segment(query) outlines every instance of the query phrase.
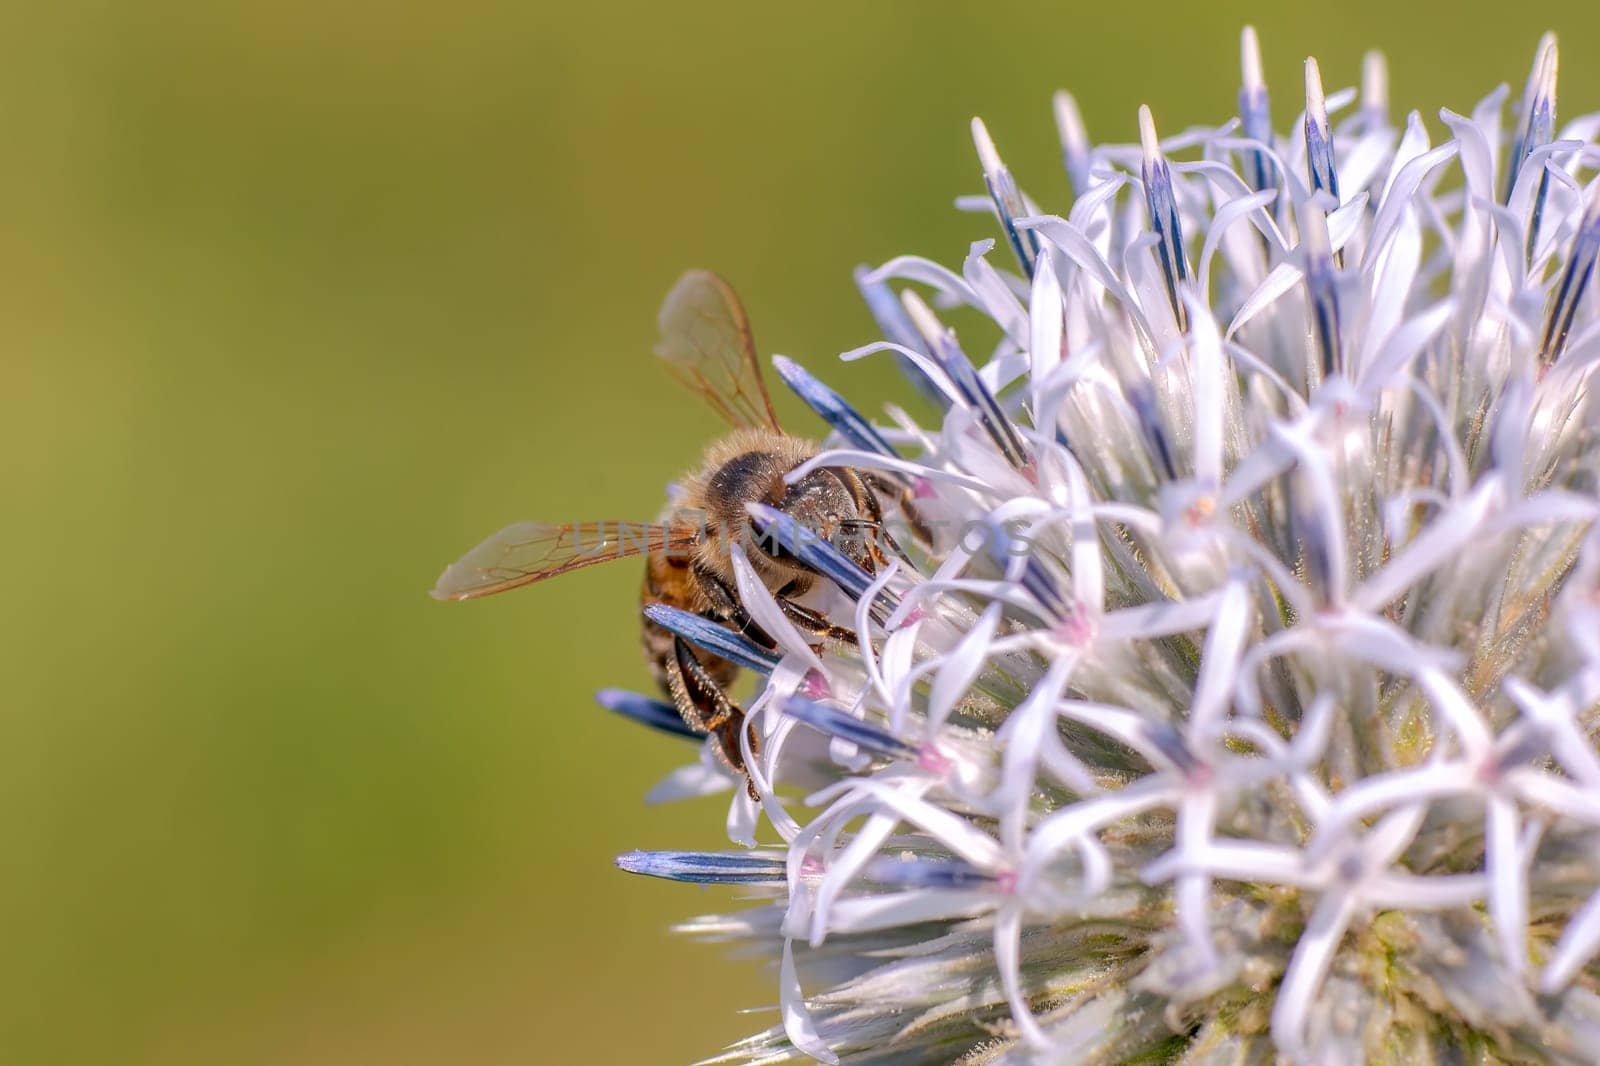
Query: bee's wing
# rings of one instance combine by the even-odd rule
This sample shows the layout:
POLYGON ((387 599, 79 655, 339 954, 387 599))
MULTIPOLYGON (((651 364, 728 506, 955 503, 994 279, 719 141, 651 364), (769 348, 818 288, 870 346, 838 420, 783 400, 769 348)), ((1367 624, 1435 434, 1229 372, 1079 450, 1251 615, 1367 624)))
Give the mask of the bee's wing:
POLYGON ((584 567, 644 553, 666 550, 690 551, 698 540, 695 528, 636 523, 603 521, 560 525, 521 523, 505 528, 478 545, 444 571, 431 593, 438 600, 465 600, 494 594, 584 567))
POLYGON ((728 283, 709 271, 697 270, 684 273, 665 299, 657 319, 662 338, 654 351, 664 360, 673 376, 707 401, 718 414, 736 428, 764 427, 778 430, 777 420, 762 378, 750 326, 740 302, 728 283))

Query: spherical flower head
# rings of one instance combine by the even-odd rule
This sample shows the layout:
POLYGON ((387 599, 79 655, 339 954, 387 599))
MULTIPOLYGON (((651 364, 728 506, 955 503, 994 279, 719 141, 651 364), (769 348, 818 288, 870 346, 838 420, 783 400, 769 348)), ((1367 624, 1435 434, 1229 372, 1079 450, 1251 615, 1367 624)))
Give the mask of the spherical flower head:
MULTIPOLYGON (((751 525, 820 575, 815 607, 854 637, 823 641, 791 624, 736 547, 740 599, 778 651, 695 630, 764 678, 749 711, 749 791, 709 755, 664 782, 658 797, 729 791, 728 852, 633 852, 624 869, 678 880, 740 884, 763 901, 739 913, 689 921, 693 934, 768 946, 777 968, 779 1017, 713 1062, 1325 1063, 1438 1061, 1591 1062, 1600 1038, 1600 412, 1592 393, 1600 336, 1591 278, 1600 246, 1595 115, 1557 124, 1555 38, 1541 42, 1522 100, 1506 120, 1504 86, 1465 116, 1442 110, 1440 143, 1416 113, 1392 123, 1382 58, 1368 55, 1361 92, 1324 90, 1322 70, 1306 62, 1304 113, 1275 134, 1255 33, 1245 31, 1239 118, 1163 139, 1147 107, 1134 144, 1094 144, 1070 95, 1054 101, 1066 176, 1037 181, 1045 207, 1023 193, 982 122, 973 124, 984 194, 957 203, 995 216, 998 239, 975 244, 955 269, 910 255, 856 275, 884 338, 844 357, 890 353, 943 415, 923 426, 897 408, 875 425, 796 363, 779 361, 781 377, 833 428, 824 453, 790 476, 832 465, 872 472, 895 506, 881 566, 786 527, 782 512, 753 506, 751 525), (958 306, 989 320, 958 338, 939 316, 958 306)), ((608 692, 606 704, 669 732, 683 732, 660 704, 608 692)))

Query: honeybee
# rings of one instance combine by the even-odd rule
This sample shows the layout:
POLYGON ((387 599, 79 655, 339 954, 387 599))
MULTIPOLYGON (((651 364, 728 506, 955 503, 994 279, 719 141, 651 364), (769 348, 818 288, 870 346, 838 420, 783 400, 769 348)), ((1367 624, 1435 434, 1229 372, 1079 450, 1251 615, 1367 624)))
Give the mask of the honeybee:
MULTIPOLYGON (((771 649, 776 641, 751 619, 740 599, 729 549, 736 541, 786 617, 817 643, 855 639, 852 631, 833 626, 823 615, 799 602, 819 577, 770 541, 752 536, 745 505, 756 501, 779 509, 811 533, 829 540, 870 573, 884 560, 881 542, 886 486, 871 475, 846 467, 819 467, 789 485, 785 476, 820 452, 820 444, 782 431, 766 390, 746 314, 729 284, 708 271, 690 271, 679 280, 664 301, 658 319, 662 339, 655 350, 673 376, 707 402, 733 429, 710 446, 655 523, 592 522, 561 525, 521 523, 499 531, 445 570, 431 594, 439 600, 466 600, 506 591, 590 565, 641 554, 646 556, 640 606, 662 604, 696 614, 771 649)), ((735 772, 746 773, 741 741, 746 712, 727 694, 740 668, 643 617, 642 647, 659 685, 692 730, 715 737, 720 758, 735 772)), ((757 751, 757 737, 751 734, 748 748, 757 751)))

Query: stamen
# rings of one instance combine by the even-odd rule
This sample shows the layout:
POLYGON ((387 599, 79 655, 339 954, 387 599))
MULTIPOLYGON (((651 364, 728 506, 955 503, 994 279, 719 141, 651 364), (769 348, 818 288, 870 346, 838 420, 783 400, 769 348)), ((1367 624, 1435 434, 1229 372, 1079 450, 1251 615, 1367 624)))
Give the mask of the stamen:
POLYGON ((620 689, 605 689, 596 693, 595 698, 597 703, 604 708, 664 733, 675 736, 699 740, 702 735, 688 726, 674 706, 664 701, 620 689))
POLYGON ((773 365, 788 386, 816 413, 827 422, 846 439, 863 451, 876 452, 892 458, 899 458, 899 454, 866 419, 836 392, 820 381, 798 364, 781 355, 774 355, 773 365))
MULTIPOLYGON (((1239 94, 1239 104, 1242 129, 1245 136, 1270 147, 1273 141, 1268 90, 1264 80, 1258 39, 1253 26, 1245 26, 1241 36, 1241 54, 1242 84, 1239 94)), ((1275 173, 1268 157, 1263 151, 1250 151, 1247 158, 1248 174, 1252 187, 1259 192, 1274 186, 1275 173)))
POLYGON ((972 135, 984 172, 985 182, 1010 245, 1025 275, 1031 279, 1040 250, 1039 239, 1032 231, 1019 231, 1014 220, 1032 214, 1025 204, 1010 172, 1004 165, 982 120, 975 117, 971 125, 972 135))
POLYGON ((721 852, 666 851, 632 851, 619 856, 614 864, 626 872, 675 881, 700 884, 754 884, 780 886, 787 882, 786 862, 783 856, 757 851, 721 852))
POLYGON ((851 742, 861 749, 895 759, 915 760, 918 753, 916 749, 886 731, 856 718, 845 711, 795 695, 782 702, 782 713, 806 723, 826 735, 851 742))
POLYGON ((1158 251, 1171 307, 1180 330, 1187 330, 1187 315, 1178 291, 1180 283, 1186 281, 1189 275, 1183 248, 1183 238, 1168 163, 1161 150, 1149 106, 1141 105, 1139 116, 1140 133, 1143 156, 1141 172, 1152 229, 1159 241, 1158 251))
POLYGON ((770 674, 782 658, 777 652, 760 647, 747 637, 700 615, 664 604, 654 603, 645 606, 642 611, 647 619, 701 649, 728 660, 741 667, 763 674, 770 674))

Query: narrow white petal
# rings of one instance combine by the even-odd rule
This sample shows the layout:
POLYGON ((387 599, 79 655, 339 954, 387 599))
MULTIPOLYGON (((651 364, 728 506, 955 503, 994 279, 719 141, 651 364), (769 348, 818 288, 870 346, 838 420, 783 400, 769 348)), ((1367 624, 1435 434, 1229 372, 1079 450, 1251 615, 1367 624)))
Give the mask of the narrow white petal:
POLYGON ((1596 892, 1570 920, 1540 976, 1540 987, 1545 994, 1554 995, 1564 988, 1590 960, 1600 953, 1600 892, 1596 892))
POLYGON ((792 941, 786 938, 783 949, 780 978, 780 1002, 785 1032, 796 1047, 818 1061, 836 1065, 840 1060, 828 1047, 817 1030, 804 1000, 794 962, 792 941))

